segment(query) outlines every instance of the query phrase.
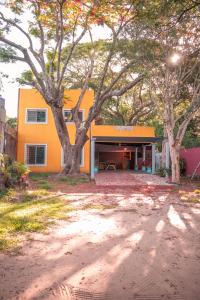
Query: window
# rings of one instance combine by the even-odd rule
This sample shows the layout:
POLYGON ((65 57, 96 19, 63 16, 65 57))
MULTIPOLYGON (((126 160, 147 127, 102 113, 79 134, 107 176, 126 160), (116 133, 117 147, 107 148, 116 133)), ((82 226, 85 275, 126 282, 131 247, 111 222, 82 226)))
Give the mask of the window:
MULTIPOLYGON (((80 167, 83 167, 84 165, 84 148, 82 148, 80 160, 80 167)), ((65 165, 64 162, 64 153, 62 147, 61 150, 61 165, 64 166, 65 165)))
POLYGON ((47 109, 27 109, 26 120, 27 123, 40 123, 42 124, 47 123, 47 109))
POLYGON ((26 145, 26 158, 25 160, 28 165, 45 165, 46 161, 46 145, 26 145))
MULTIPOLYGON (((72 114, 71 110, 65 110, 63 111, 64 117, 64 119, 66 123, 69 122, 73 122, 72 119, 72 114)), ((79 111, 78 114, 79 119, 82 123, 83 119, 83 111, 79 111)))

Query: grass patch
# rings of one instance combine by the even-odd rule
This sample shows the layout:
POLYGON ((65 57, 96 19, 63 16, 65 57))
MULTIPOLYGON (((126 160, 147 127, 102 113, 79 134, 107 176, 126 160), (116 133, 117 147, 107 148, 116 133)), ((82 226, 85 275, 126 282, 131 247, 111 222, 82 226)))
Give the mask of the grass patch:
POLYGON ((198 198, 191 197, 186 199, 185 197, 180 199, 182 200, 182 201, 190 203, 200 203, 200 199, 198 198))
POLYGON ((20 238, 24 233, 31 232, 43 231, 47 229, 49 225, 57 219, 67 219, 68 217, 67 213, 75 209, 70 205, 61 199, 57 198, 43 199, 38 198, 43 195, 47 195, 48 191, 39 191, 31 193, 25 192, 20 195, 21 199, 19 203, 9 201, 9 192, 0 198, 0 250, 3 251, 10 250, 18 246, 20 241, 20 238))
POLYGON ((38 186, 40 189, 49 190, 53 187, 52 186, 48 181, 42 180, 38 182, 38 186))
POLYGON ((194 192, 195 194, 199 194, 200 196, 200 189, 196 189, 194 192))
POLYGON ((118 205, 117 203, 113 204, 109 204, 93 203, 88 203, 90 204, 86 204, 83 208, 84 210, 91 209, 104 210, 109 209, 113 209, 117 207, 118 205))
POLYGON ((87 177, 81 176, 77 177, 76 175, 76 177, 68 176, 60 176, 59 179, 59 181, 67 183, 69 185, 74 185, 72 186, 80 184, 89 183, 89 178, 87 177))
POLYGON ((200 191, 199 189, 197 190, 192 191, 194 192, 179 191, 180 195, 180 199, 184 202, 193 203, 200 203, 200 191))
POLYGON ((46 179, 50 176, 49 175, 48 173, 30 173, 29 175, 30 179, 37 182, 38 181, 46 179))
POLYGON ((37 183, 37 185, 39 189, 48 190, 52 188, 52 186, 49 182, 49 180, 48 182, 49 174, 47 173, 32 173, 29 175, 31 180, 37 183))
POLYGON ((42 198, 46 196, 50 196, 50 194, 47 190, 43 189, 38 189, 36 190, 31 191, 27 191, 23 193, 21 193, 22 202, 23 201, 29 201, 38 199, 42 198))

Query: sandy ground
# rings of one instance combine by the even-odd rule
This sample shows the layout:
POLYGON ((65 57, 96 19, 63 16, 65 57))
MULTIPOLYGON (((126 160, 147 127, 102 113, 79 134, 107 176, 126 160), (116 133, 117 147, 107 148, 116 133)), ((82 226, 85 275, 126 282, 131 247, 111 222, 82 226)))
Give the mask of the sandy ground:
POLYGON ((175 299, 200 300, 200 238, 199 234, 200 212, 199 204, 187 204, 180 201, 178 194, 174 191, 160 191, 134 192, 129 188, 100 188, 94 191, 88 190, 71 191, 65 198, 78 208, 89 203, 99 203, 117 206, 111 209, 99 209, 81 210, 71 213, 68 221, 59 221, 56 226, 52 227, 47 235, 41 234, 32 234, 33 240, 25 242, 20 255, 0 255, 0 299, 87 299, 137 300, 175 299))

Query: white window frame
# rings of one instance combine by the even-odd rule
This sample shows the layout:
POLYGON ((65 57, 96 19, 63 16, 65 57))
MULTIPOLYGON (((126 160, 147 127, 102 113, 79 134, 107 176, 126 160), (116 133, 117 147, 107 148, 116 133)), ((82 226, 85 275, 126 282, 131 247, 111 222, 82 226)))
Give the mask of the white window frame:
POLYGON ((47 144, 35 143, 27 143, 25 144, 24 153, 24 161, 27 166, 34 166, 38 167, 36 166, 40 167, 47 166, 47 151, 48 149, 47 144), (45 153, 44 164, 28 164, 27 159, 27 147, 30 146, 45 146, 45 153))
MULTIPOLYGON (((85 109, 79 109, 79 112, 82 112, 82 122, 86 121, 85 120, 85 109)), ((71 112, 73 108, 71 109, 67 109, 63 108, 63 118, 64 116, 64 112, 67 111, 71 112)), ((73 124, 74 122, 75 121, 71 121, 67 122, 64 123, 68 124, 73 124)))
POLYGON ((48 108, 26 108, 25 119, 25 123, 28 124, 48 124, 48 108), (28 121, 28 112, 29 110, 38 111, 38 110, 41 111, 45 111, 46 113, 46 121, 44 122, 32 122, 28 121))
MULTIPOLYGON (((81 152, 82 156, 81 154, 81 162, 80 167, 84 167, 84 145, 81 152)), ((65 166, 64 161, 64 154, 62 146, 61 149, 61 166, 64 167, 65 166)))

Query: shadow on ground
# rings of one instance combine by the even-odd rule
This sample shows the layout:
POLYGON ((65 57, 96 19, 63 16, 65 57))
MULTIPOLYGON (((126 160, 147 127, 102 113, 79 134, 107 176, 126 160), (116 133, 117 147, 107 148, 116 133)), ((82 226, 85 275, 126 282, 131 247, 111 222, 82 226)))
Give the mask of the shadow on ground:
POLYGON ((115 204, 115 208, 105 209, 96 209, 78 210, 71 213, 69 221, 61 221, 51 229, 48 235, 38 234, 33 234, 33 241, 27 241, 22 250, 21 256, 0 255, 0 299, 124 299, 171 299, 198 300, 200 292, 199 280, 200 274, 200 240, 198 231, 200 218, 200 209, 199 204, 190 204, 181 202, 178 191, 160 191, 134 192, 130 189, 112 188, 108 189, 100 188, 94 192, 89 191, 71 192, 66 196, 66 200, 71 201, 76 206, 97 203, 110 203, 115 204))

